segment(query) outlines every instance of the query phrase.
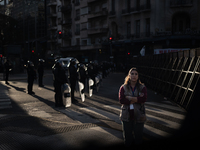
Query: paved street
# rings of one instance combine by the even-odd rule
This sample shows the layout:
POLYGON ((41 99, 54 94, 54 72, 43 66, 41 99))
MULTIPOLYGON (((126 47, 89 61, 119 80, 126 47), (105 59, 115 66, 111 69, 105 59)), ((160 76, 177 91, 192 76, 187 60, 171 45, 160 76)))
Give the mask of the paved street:
MULTIPOLYGON (((0 99, 0 149, 26 149, 32 147, 40 149, 45 147, 51 149, 81 149, 90 146, 89 148, 107 146, 123 146, 123 140, 121 122, 119 119, 120 105, 118 99, 118 90, 124 80, 125 75, 122 73, 112 73, 104 79, 98 92, 94 91, 93 97, 89 97, 86 92, 86 101, 82 104, 78 91, 75 95, 75 97, 79 102, 76 104, 72 104, 71 108, 56 108, 54 105, 54 96, 52 79, 52 75, 51 71, 45 71, 44 83, 45 87, 43 88, 38 87, 36 81, 33 88, 35 95, 31 96, 26 93, 27 84, 26 81, 26 74, 23 74, 11 77, 10 85, 5 85, 3 81, 0 81, 1 94, 0 99)), ((174 135, 178 129, 180 129, 186 115, 186 112, 174 104, 166 100, 161 95, 155 95, 154 92, 148 89, 148 99, 146 103, 147 122, 145 123, 144 136, 144 146, 149 144, 150 142, 168 138, 174 135)))

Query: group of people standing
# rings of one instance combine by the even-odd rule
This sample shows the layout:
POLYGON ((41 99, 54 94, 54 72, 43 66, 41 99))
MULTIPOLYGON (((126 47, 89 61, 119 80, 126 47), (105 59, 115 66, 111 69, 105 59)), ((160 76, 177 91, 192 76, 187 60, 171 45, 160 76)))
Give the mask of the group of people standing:
POLYGON ((28 77, 27 82, 28 80, 28 85, 27 90, 28 88, 28 94, 33 95, 31 94, 35 94, 32 89, 33 89, 33 84, 35 79, 36 81, 37 77, 37 71, 38 73, 38 83, 39 87, 44 87, 43 82, 44 68, 44 64, 43 66, 44 61, 43 59, 39 59, 38 68, 36 73, 36 70, 34 66, 33 62, 29 61, 27 63, 27 73, 28 77))
MULTIPOLYGON (((71 97, 72 103, 76 103, 78 102, 75 98, 74 93, 76 89, 76 87, 77 81, 81 82, 84 86, 84 89, 82 90, 83 94, 85 92, 86 82, 87 79, 91 78, 94 82, 95 84, 95 78, 100 71, 102 72, 106 72, 106 71, 103 70, 108 68, 103 68, 103 66, 102 65, 98 65, 98 63, 94 62, 90 62, 90 63, 86 65, 84 64, 77 64, 76 59, 74 58, 70 60, 70 64, 68 68, 66 69, 62 67, 62 61, 58 60, 56 62, 52 68, 54 77, 55 96, 55 106, 63 106, 62 91, 61 87, 62 87, 63 84, 67 83, 70 85, 71 91, 70 95, 71 97)), ((95 87, 93 86, 92 88, 94 89, 95 87)), ((103 65, 107 67, 105 64, 103 65)), ((105 76, 109 73, 108 72, 107 73, 105 76)))
MULTIPOLYGON (((33 62, 31 61, 27 61, 27 64, 25 66, 27 70, 27 80, 28 84, 27 89, 28 92, 27 93, 31 95, 36 93, 33 92, 33 84, 35 79, 36 81, 37 77, 37 72, 38 74, 38 83, 39 87, 43 87, 44 86, 43 83, 44 67, 44 61, 43 59, 39 59, 38 66, 37 70, 36 70, 33 62)), ((11 69, 12 71, 12 66, 9 60, 10 59, 7 59, 4 64, 4 70, 5 80, 5 84, 6 84, 10 85, 9 84, 8 80, 11 69)))
MULTIPOLYGON (((137 68, 131 68, 128 73, 123 84, 122 85, 119 90, 119 101, 121 104, 121 111, 120 116, 122 124, 123 133, 125 145, 128 147, 132 147, 134 142, 136 144, 141 144, 143 136, 144 122, 146 121, 146 117, 144 104, 147 99, 147 90, 144 84, 140 80, 139 76, 139 72, 137 68), (132 133, 133 130, 134 136, 132 133)), ((103 72, 103 77, 107 77, 109 68, 113 68, 112 64, 104 62, 100 65, 96 63, 90 63, 86 66, 83 64, 77 64, 75 59, 71 59, 70 64, 67 70, 64 69, 61 61, 57 60, 52 68, 54 77, 55 99, 55 106, 60 107, 64 106, 62 96, 62 85, 69 82, 71 89, 71 94, 70 92, 72 103, 76 103, 77 101, 74 96, 74 94, 76 87, 76 81, 82 82, 85 88, 86 86, 86 79, 91 78, 95 83, 95 78, 99 71, 103 72)), ((36 69, 34 68, 34 64, 29 60, 27 64, 28 84, 28 94, 36 94, 32 91, 33 83, 37 76, 36 69)), ((39 87, 44 87, 43 83, 44 65, 43 67, 44 60, 39 59, 38 67, 39 87)), ((5 75, 6 73, 5 82, 8 85, 8 78, 11 67, 8 59, 4 65, 5 75)))

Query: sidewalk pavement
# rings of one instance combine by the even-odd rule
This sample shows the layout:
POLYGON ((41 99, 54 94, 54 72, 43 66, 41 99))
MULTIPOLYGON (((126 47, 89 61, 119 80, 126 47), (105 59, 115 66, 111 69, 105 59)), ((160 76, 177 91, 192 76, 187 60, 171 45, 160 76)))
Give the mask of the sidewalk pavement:
MULTIPOLYGON (((12 149, 10 150, 37 149, 56 149, 60 150, 65 149, 87 149, 124 148, 123 141, 122 132, 118 127, 118 129, 110 127, 109 126, 111 123, 104 122, 106 124, 93 122, 87 123, 82 123, 78 120, 74 120, 64 114, 61 113, 55 109, 48 110, 46 111, 51 111, 52 114, 57 113, 57 117, 63 118, 64 117, 68 117, 68 120, 62 120, 58 121, 57 118, 51 118, 51 120, 46 119, 32 116, 28 115, 26 112, 16 113, 17 114, 12 113, 9 115, 0 110, 0 149, 5 150, 12 149), (11 124, 16 126, 8 126, 11 124)), ((167 149, 173 147, 169 145, 175 145, 181 147, 182 139, 178 140, 170 141, 164 141, 162 146, 161 141, 155 141, 153 147, 151 141, 145 141, 145 144, 139 148, 158 149, 167 149), (169 144, 169 142, 173 142, 173 144, 169 144)), ((9 98, 8 87, 3 83, 5 82, 0 81, 0 99, 2 98, 6 99, 9 98)), ((149 101, 158 101, 164 98, 160 95, 155 95, 153 91, 148 92, 149 101)), ((26 74, 23 74, 9 77, 11 80, 22 79, 26 79, 26 74)), ((105 91, 103 96, 106 97, 110 96, 110 92, 106 92, 112 87, 108 87, 108 89, 101 89, 105 91)), ((122 81, 115 82, 111 81, 114 88, 122 81)), ((78 114, 78 117, 84 117, 84 114, 78 114)), ((10 111, 14 111, 11 108, 10 111)), ((51 73, 47 71, 46 73, 51 73)), ((112 80, 116 81, 115 79, 112 80)))
MULTIPOLYGON (((22 80, 26 80, 27 78, 27 72, 22 72, 24 73, 11 73, 9 74, 8 83, 9 81, 22 80)), ((45 75, 46 74, 52 74, 52 70, 44 70, 44 77, 45 75)), ((0 73, 0 81, 4 81, 3 77, 3 73, 0 73)))
MULTIPOLYGON (((58 118, 51 118, 49 121, 48 119, 31 116, 19 108, 15 114, 15 111, 17 104, 14 104, 16 106, 10 109, 0 109, 0 150, 10 150, 43 149, 47 149, 52 150, 56 149, 60 150, 65 149, 96 149, 109 148, 110 146, 119 148, 120 147, 124 147, 123 142, 122 132, 118 130, 113 129, 100 123, 82 123, 78 121, 71 119, 68 121, 58 121, 57 122, 58 118)), ((4 85, 4 81, 0 81, 0 99, 10 99, 9 94, 9 86, 4 85)), ((9 80, 11 81, 20 80, 24 80, 28 77, 26 73, 10 75, 9 80)), ((58 117, 62 118, 63 116, 66 117, 66 115, 61 113, 55 109, 48 110, 50 111, 55 111, 50 113, 54 114, 59 113, 58 117)), ((44 72, 46 75, 52 73, 48 70, 44 72)), ((12 105, 14 102, 12 100, 12 105)))

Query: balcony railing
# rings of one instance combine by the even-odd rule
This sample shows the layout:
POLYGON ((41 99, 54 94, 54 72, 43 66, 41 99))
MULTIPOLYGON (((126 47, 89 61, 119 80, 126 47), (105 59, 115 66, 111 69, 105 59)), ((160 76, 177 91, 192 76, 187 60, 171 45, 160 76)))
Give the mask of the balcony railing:
POLYGON ((124 40, 128 39, 130 40, 145 39, 156 37, 155 38, 163 37, 167 37, 171 36, 175 37, 179 37, 182 36, 180 37, 196 36, 200 36, 200 31, 185 30, 187 31, 180 32, 176 32, 172 33, 171 31, 165 31, 149 32, 144 32, 132 34, 120 35, 115 36, 114 35, 113 40, 124 40))
POLYGON ((63 34, 62 38, 65 39, 70 39, 72 37, 72 33, 69 31, 70 32, 63 33, 63 34))
POLYGON ((49 26, 48 30, 57 30, 57 25, 53 26, 55 25, 50 25, 52 26, 49 26))
POLYGON ((55 13, 53 13, 48 16, 50 18, 57 17, 57 14, 55 13))
POLYGON ((98 49, 102 48, 102 45, 100 44, 87 44, 85 45, 81 45, 81 50, 85 50, 94 49, 98 49))
POLYGON ((142 5, 140 7, 136 7, 128 8, 122 10, 122 14, 125 14, 136 13, 144 11, 150 11, 151 10, 151 6, 149 3, 148 5, 146 4, 142 5))
POLYGON ((57 5, 57 1, 55 0, 50 0, 49 4, 47 5, 50 6, 56 6, 57 5))
POLYGON ((193 4, 193 0, 170 0, 170 7, 174 7, 187 6, 192 6, 193 4))
POLYGON ((88 34, 93 34, 106 33, 108 32, 108 27, 104 27, 100 28, 101 27, 97 28, 89 28, 88 30, 88 34))
POLYGON ((99 0, 89 0, 87 2, 89 3, 94 2, 99 0))
POLYGON ((97 12, 89 12, 88 17, 89 18, 93 18, 103 16, 107 16, 108 12, 107 9, 104 9, 104 10, 97 12))
POLYGON ((72 19, 70 18, 71 19, 66 19, 62 20, 62 25, 71 25, 72 23, 72 19))
POLYGON ((62 6, 61 8, 61 12, 71 12, 72 8, 72 5, 68 5, 66 6, 62 6))

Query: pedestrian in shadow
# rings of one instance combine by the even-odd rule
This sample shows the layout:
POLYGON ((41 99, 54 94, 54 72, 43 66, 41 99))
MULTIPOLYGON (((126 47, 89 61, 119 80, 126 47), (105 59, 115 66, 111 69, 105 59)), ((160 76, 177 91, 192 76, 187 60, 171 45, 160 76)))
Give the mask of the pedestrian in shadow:
POLYGON ((5 63, 4 64, 5 78, 5 84, 8 84, 9 85, 8 81, 9 73, 12 69, 12 67, 9 60, 7 59, 5 63))
POLYGON ((62 85, 65 83, 67 83, 67 79, 65 74, 65 70, 63 69, 60 61, 57 61, 54 67, 54 72, 53 70, 54 76, 54 80, 55 96, 55 107, 61 107, 65 105, 63 105, 62 90, 62 85))
POLYGON ((69 81, 70 79, 71 93, 71 97, 72 103, 74 103, 78 102, 74 97, 74 93, 76 85, 76 83, 78 80, 78 76, 77 69, 75 65, 76 65, 76 59, 72 59, 70 62, 69 70, 70 76, 69 81))
POLYGON ((38 81, 39 87, 44 87, 43 82, 44 69, 44 65, 43 65, 45 61, 43 59, 39 59, 38 70, 38 81))
POLYGON ((87 76, 86 72, 86 68, 84 64, 80 64, 79 73, 79 80, 82 84, 83 83, 84 87, 83 90, 83 94, 85 91, 85 84, 87 76))
POLYGON ((31 94, 36 94, 32 91, 33 87, 34 80, 36 80, 37 79, 36 70, 35 70, 33 62, 29 61, 28 60, 27 68, 28 82, 28 88, 27 86, 28 90, 28 94, 33 95, 31 94))
POLYGON ((125 145, 125 146, 130 147, 131 147, 133 143, 137 144, 141 144, 142 143, 143 135, 144 122, 146 121, 145 109, 144 104, 146 102, 147 96, 147 90, 144 84, 142 84, 139 78, 139 74, 137 69, 132 67, 129 71, 127 76, 126 76, 124 84, 120 87, 119 94, 119 100, 122 105, 121 107, 121 111, 120 116, 122 123, 123 134, 125 145), (134 137, 132 133, 132 132, 134 132, 134 137))

